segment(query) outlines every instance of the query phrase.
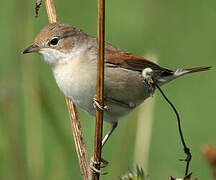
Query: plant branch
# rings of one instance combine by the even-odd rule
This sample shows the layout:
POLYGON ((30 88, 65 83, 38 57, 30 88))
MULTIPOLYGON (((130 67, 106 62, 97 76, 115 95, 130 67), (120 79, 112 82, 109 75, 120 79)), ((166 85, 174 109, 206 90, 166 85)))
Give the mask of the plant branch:
MULTIPOLYGON (((68 109, 70 119, 71 123, 72 131, 74 139, 76 149, 82 175, 83 180, 88 180, 90 176, 90 171, 88 163, 88 156, 87 151, 83 138, 83 134, 81 128, 80 121, 78 117, 75 105, 74 105, 70 99, 66 97, 66 102, 68 109)), ((57 18, 56 11, 53 0, 45 0, 46 7, 48 18, 50 23, 54 23, 57 22, 57 18)))
POLYGON ((75 106, 69 98, 66 98, 66 101, 68 109, 71 125, 74 139, 77 153, 79 161, 80 167, 82 174, 84 180, 88 180, 90 176, 90 171, 88 161, 88 157, 87 150, 85 146, 83 135, 81 127, 79 118, 78 117, 77 111, 75 106))
POLYGON ((48 17, 48 19, 50 23, 54 23, 57 22, 57 16, 55 7, 54 2, 53 0, 45 0, 46 9, 48 17))
MULTIPOLYGON (((105 0, 98 0, 98 55, 97 74, 97 93, 96 98, 100 106, 103 108, 104 104, 103 100, 104 88, 104 48, 105 20, 105 0)), ((96 110, 96 121, 95 136, 94 155, 93 166, 98 170, 100 170, 101 154, 102 142, 103 122, 103 111, 102 109, 97 107, 96 110)), ((100 174, 101 173, 93 173, 92 175, 92 179, 95 180, 99 180, 100 174)))

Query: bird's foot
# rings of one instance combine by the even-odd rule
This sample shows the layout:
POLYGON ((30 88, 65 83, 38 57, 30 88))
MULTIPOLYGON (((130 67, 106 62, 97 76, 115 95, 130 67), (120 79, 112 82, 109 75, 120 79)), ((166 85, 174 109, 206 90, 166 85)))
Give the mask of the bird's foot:
POLYGON ((98 173, 102 175, 106 175, 108 173, 106 172, 102 173, 102 171, 96 168, 95 165, 99 165, 101 169, 102 168, 105 168, 107 166, 109 162, 105 160, 104 160, 102 157, 100 162, 98 162, 94 161, 94 160, 93 156, 90 160, 90 170, 94 173, 98 173))
POLYGON ((107 110, 108 110, 108 106, 104 105, 106 106, 102 106, 99 102, 97 96, 95 95, 93 99, 93 105, 95 109, 98 108, 102 111, 107 110))
POLYGON ((109 162, 102 158, 101 159, 101 166, 99 167, 103 168, 108 167, 106 166, 110 163, 109 162))

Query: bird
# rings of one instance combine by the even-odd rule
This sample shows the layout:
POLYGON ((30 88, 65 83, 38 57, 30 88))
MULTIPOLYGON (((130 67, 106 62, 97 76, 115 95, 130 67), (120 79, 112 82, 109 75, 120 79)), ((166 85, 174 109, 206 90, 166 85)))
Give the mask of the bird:
MULTIPOLYGON (((35 52, 39 54, 43 59, 51 68, 54 77, 59 88, 63 93, 67 97, 77 106, 94 117, 96 115, 94 104, 99 105, 94 98, 96 93, 96 88, 98 44, 97 43, 97 38, 87 34, 82 30, 73 26, 59 22, 52 23, 43 28, 36 37, 33 44, 27 48, 22 52, 23 54, 35 52)), ((130 113, 146 99, 154 94, 156 87, 154 81, 159 87, 179 77, 190 73, 209 70, 211 66, 203 66, 173 70, 162 67, 151 61, 142 57, 116 47, 109 43, 105 42, 104 59, 105 59, 104 68, 104 104, 108 107, 104 111, 104 120, 111 124, 111 128, 104 137, 102 141, 102 148, 117 126, 120 119, 130 113)))

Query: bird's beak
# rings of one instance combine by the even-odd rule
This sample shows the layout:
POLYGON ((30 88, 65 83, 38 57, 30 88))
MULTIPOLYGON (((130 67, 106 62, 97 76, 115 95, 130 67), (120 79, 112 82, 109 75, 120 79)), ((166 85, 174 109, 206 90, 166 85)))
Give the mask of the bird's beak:
POLYGON ((38 52, 40 48, 38 47, 40 46, 34 44, 25 49, 22 53, 23 54, 34 52, 38 52))

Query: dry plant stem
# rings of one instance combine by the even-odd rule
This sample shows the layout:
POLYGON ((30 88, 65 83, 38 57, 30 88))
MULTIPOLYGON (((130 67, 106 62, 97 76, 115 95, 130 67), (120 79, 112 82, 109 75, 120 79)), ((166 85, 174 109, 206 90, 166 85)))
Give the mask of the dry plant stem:
POLYGON ((57 16, 55 7, 54 2, 53 0, 45 0, 46 7, 48 18, 50 23, 54 23, 57 22, 57 16))
MULTIPOLYGON (((104 42, 105 22, 104 24, 105 18, 105 0, 98 0, 98 55, 97 74, 97 99, 99 103, 103 108, 104 104, 103 99, 104 87, 104 42)), ((96 169, 100 170, 101 151, 102 145, 102 140, 103 120, 103 112, 100 108, 96 108, 96 120, 95 137, 94 156, 94 160, 93 165, 96 169)), ((99 180, 100 174, 94 172, 92 175, 92 179, 95 180, 99 180)))
POLYGON ((35 17, 37 18, 39 15, 39 11, 42 1, 43 0, 38 0, 36 1, 35 12, 35 17))
POLYGON ((84 141, 83 140, 83 136, 79 119, 78 118, 78 117, 75 105, 72 102, 69 98, 66 98, 66 101, 68 109, 71 125, 74 138, 75 142, 76 149, 78 156, 80 166, 82 174, 84 180, 88 180, 89 178, 89 168, 88 161, 87 152, 84 141))
MULTIPOLYGON (((72 131, 76 148, 77 153, 79 161, 81 171, 83 180, 89 180, 90 178, 90 171, 88 163, 88 157, 86 147, 84 143, 82 129, 81 131, 80 121, 77 115, 76 108, 74 104, 72 103, 70 99, 66 97, 66 101, 69 113, 70 121, 71 121, 72 131)), ((53 0, 45 0, 46 7, 48 18, 50 23, 54 23, 57 22, 57 18, 56 11, 53 0)))

